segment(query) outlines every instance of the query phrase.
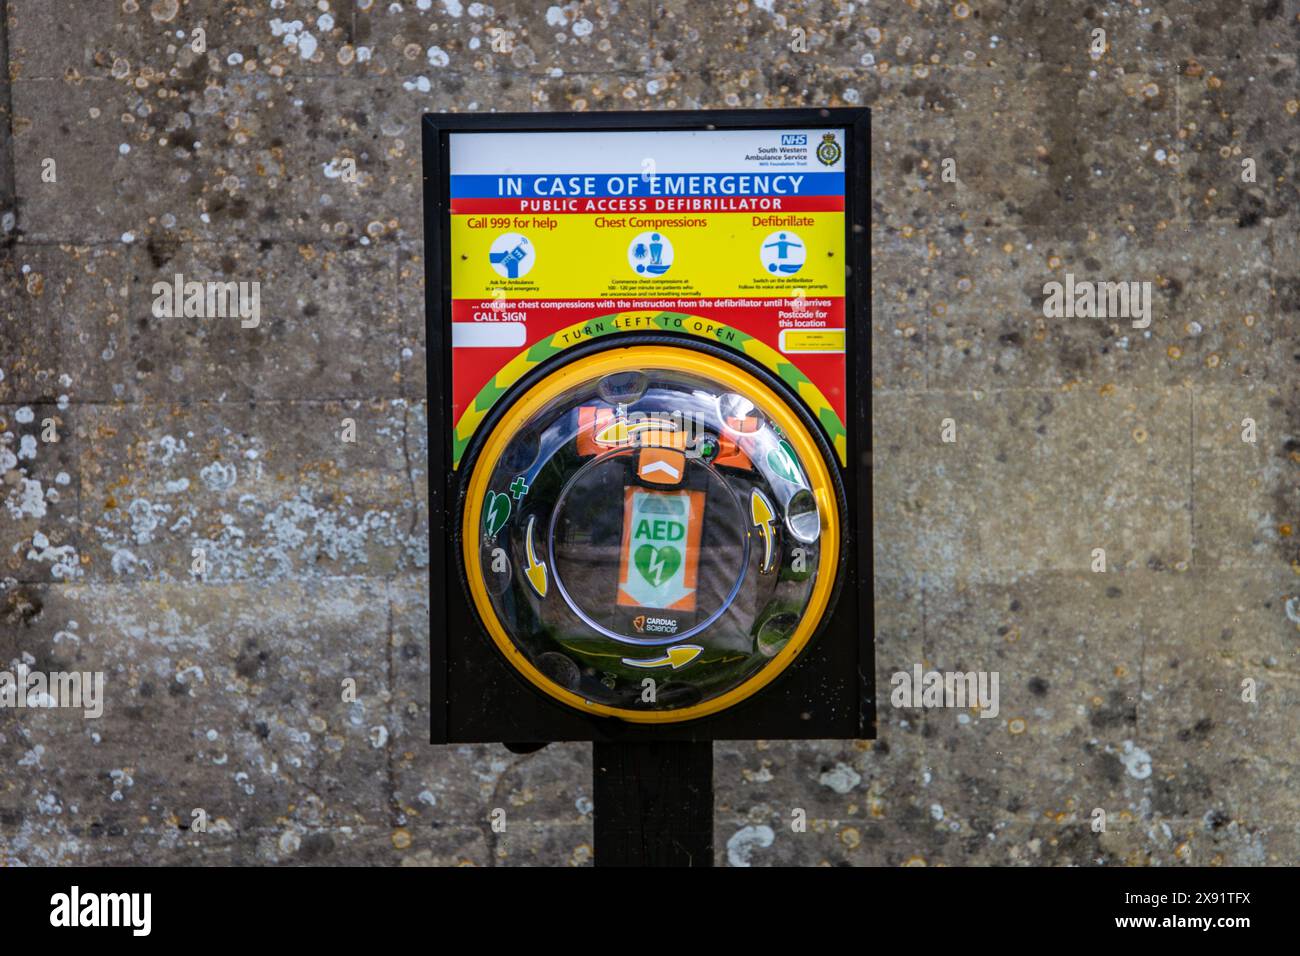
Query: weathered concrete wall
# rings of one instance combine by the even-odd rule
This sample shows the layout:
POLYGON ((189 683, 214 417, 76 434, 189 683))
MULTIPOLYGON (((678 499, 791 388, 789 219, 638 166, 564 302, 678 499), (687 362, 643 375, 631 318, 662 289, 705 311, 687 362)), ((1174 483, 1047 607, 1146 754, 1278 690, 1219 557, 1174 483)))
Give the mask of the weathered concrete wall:
POLYGON ((883 708, 879 741, 716 745, 718 861, 859 864, 1294 862, 1300 838, 1294 749, 1300 698, 1297 464, 1300 460, 1300 202, 1297 2, 808 2, 467 3, 450 0, 0 0, 8 68, 0 74, 0 435, 0 661, 107 673, 106 715, 0 710, 0 862, 579 864, 591 859, 589 747, 557 745, 523 758, 497 747, 427 747, 427 518, 419 115, 425 111, 660 109, 872 105, 876 623, 881 687, 911 667, 999 672, 1000 715, 883 708), (262 283, 261 322, 154 318, 151 286, 176 274, 262 283), (1043 318, 1044 284, 1064 277, 1153 283, 1153 322, 1142 331, 1125 319, 1043 318), (207 811, 208 833, 188 830, 195 807, 207 811), (357 443, 340 442, 341 419, 356 421, 357 443), (508 811, 504 834, 487 825, 495 807, 508 811), (1092 572, 1093 548, 1106 548, 1107 573, 1092 572), (206 548, 203 574, 191 573, 196 541, 206 548), (1245 417, 1257 422, 1257 443, 1240 440, 1245 417), (1096 807, 1109 815, 1105 834, 1089 828, 1096 807), (337 175, 343 159, 356 160, 356 183, 337 175), (344 679, 356 680, 356 702, 339 700, 344 679))

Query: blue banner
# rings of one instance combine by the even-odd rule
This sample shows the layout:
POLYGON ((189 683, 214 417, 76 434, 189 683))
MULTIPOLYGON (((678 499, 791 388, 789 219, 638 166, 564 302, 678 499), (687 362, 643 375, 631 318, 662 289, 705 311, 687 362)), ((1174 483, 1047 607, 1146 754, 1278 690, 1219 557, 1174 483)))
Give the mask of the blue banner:
POLYGON ((550 197, 667 196, 843 196, 845 188, 845 178, 842 172, 811 173, 803 172, 756 172, 750 173, 674 174, 590 174, 454 175, 450 177, 451 198, 543 198, 550 197))

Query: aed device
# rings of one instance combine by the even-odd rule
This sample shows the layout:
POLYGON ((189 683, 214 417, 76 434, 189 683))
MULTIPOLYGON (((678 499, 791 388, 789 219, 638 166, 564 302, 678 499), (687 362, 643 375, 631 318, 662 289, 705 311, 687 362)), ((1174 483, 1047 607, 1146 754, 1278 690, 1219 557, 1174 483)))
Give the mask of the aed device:
POLYGON ((870 511, 868 110, 425 115, 423 135, 429 441, 431 738, 436 743, 874 737, 870 511))

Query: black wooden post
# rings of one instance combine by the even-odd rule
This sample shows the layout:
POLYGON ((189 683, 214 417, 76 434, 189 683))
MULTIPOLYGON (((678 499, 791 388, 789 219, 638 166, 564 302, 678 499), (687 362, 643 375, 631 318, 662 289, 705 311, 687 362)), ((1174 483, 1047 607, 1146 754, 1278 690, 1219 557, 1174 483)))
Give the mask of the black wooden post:
POLYGON ((713 866, 713 777, 712 743, 706 742, 596 742, 593 746, 593 783, 595 859, 596 866, 687 866, 704 867, 713 866))

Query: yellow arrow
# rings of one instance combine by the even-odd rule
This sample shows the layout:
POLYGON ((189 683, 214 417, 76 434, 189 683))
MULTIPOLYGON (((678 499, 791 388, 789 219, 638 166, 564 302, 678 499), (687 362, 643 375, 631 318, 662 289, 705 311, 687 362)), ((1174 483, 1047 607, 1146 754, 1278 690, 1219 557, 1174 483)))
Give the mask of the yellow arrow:
POLYGON ((760 568, 761 572, 765 573, 771 570, 774 545, 774 530, 772 524, 774 520, 774 511, 770 503, 758 490, 754 489, 751 495, 751 517, 753 524, 757 526, 764 541, 764 555, 760 568))
POLYGON ((661 420, 647 419, 631 422, 623 417, 614 421, 595 434, 594 441, 601 445, 619 445, 627 443, 637 433, 653 429, 657 431, 670 431, 675 430, 675 423, 661 420))
POLYGON ((697 645, 677 645, 667 649, 665 657, 644 660, 624 658, 623 663, 630 666, 645 668, 654 668, 666 666, 670 666, 674 669, 679 669, 692 661, 702 652, 703 648, 697 645))
POLYGON ((545 598, 547 593, 548 581, 547 570, 545 564, 538 561, 536 555, 533 534, 536 516, 534 515, 529 518, 526 534, 526 551, 528 563, 525 572, 528 579, 533 588, 540 597, 545 598))

